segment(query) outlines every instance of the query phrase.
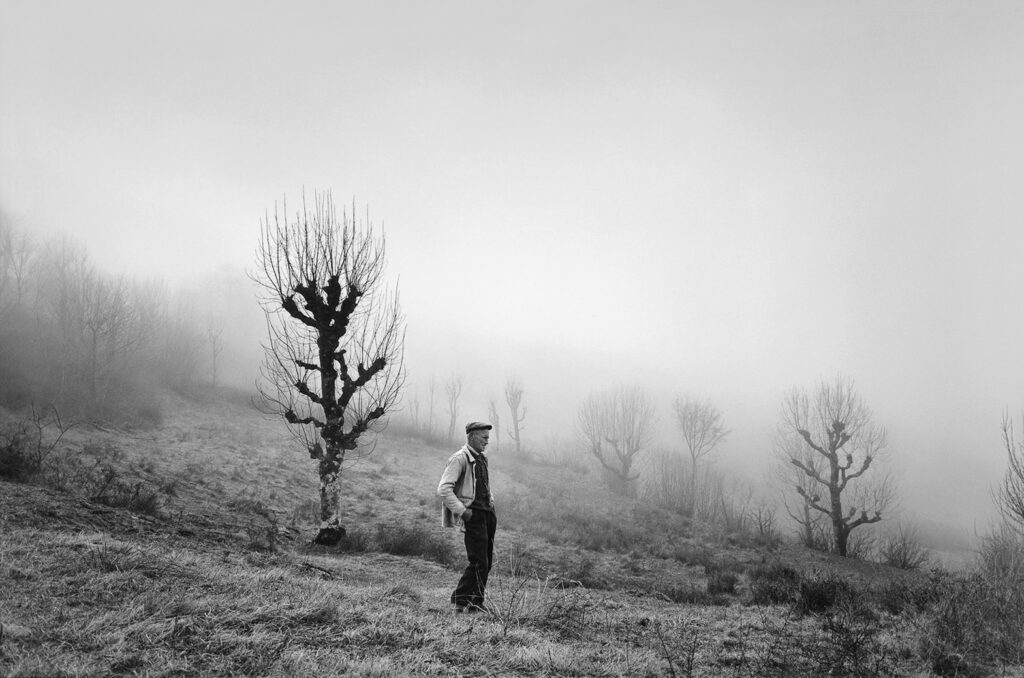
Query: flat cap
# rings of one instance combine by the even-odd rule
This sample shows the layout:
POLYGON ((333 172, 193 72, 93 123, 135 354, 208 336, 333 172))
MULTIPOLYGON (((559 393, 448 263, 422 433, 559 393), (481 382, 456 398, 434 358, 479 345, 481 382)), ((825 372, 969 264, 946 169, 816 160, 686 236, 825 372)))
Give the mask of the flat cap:
POLYGON ((473 431, 480 430, 489 430, 493 428, 491 424, 483 422, 471 422, 465 425, 465 430, 467 434, 473 431))

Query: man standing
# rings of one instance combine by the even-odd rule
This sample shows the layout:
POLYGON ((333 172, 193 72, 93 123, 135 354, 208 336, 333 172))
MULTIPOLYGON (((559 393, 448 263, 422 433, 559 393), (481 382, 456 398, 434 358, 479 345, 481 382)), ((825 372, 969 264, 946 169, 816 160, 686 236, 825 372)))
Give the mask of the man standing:
POLYGON ((496 518, 489 480, 488 461, 484 451, 489 441, 491 425, 483 422, 472 422, 466 425, 467 443, 449 457, 436 493, 442 498, 442 523, 446 528, 459 525, 464 534, 468 565, 451 596, 451 601, 456 613, 478 612, 483 609, 486 583, 493 559, 493 547, 496 528, 496 518))

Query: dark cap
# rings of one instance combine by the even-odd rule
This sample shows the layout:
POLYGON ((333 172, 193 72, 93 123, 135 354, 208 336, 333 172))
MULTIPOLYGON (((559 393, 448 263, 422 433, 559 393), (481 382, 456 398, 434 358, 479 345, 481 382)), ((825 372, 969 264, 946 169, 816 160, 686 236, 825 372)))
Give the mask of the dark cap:
POLYGON ((484 422, 471 422, 465 425, 465 430, 467 434, 468 434, 474 431, 481 430, 489 430, 493 428, 492 425, 484 422))

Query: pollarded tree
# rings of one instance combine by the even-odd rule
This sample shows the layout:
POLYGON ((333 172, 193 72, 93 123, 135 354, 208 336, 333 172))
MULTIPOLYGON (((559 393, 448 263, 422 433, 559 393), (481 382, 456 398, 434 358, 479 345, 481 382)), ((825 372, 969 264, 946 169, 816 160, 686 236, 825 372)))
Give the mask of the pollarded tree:
POLYGON ((590 452, 610 474, 612 489, 622 494, 629 494, 639 474, 631 471, 636 459, 648 446, 651 440, 654 417, 654 405, 640 388, 620 387, 608 392, 592 394, 584 401, 578 414, 578 432, 590 452))
POLYGON ((493 447, 496 452, 500 450, 501 423, 500 416, 495 400, 491 399, 489 402, 488 413, 488 417, 494 428, 494 440, 493 447))
POLYGON ((329 192, 316 194, 311 208, 305 204, 290 222, 285 207, 262 220, 255 279, 265 292, 262 302, 269 330, 260 392, 265 406, 284 417, 293 433, 318 463, 321 524, 315 542, 328 545, 337 544, 344 535, 339 513, 340 480, 346 455, 357 454, 363 434, 378 432, 398 402, 404 378, 404 322, 396 294, 384 287, 385 239, 375 234, 371 223, 359 223, 354 214, 338 213, 329 192))
POLYGON ((832 527, 835 552, 846 557, 851 532, 860 526, 879 522, 893 496, 887 482, 868 485, 861 481, 886 445, 886 430, 874 422, 871 411, 856 392, 852 381, 839 377, 832 383, 822 382, 813 393, 795 389, 785 398, 781 414, 780 435, 796 434, 804 444, 783 448, 788 460, 809 482, 794 483, 795 490, 806 502, 810 509, 826 516, 832 527), (865 487, 860 489, 850 485, 860 481, 865 487))
POLYGON ((448 436, 449 441, 455 440, 457 428, 458 403, 463 387, 463 379, 461 375, 457 374, 452 374, 445 385, 445 391, 449 417, 448 436))
POLYGON ((508 431, 515 444, 517 457, 522 455, 522 447, 521 436, 526 410, 523 404, 524 391, 520 379, 508 376, 505 387, 505 399, 510 411, 510 418, 512 426, 508 431))

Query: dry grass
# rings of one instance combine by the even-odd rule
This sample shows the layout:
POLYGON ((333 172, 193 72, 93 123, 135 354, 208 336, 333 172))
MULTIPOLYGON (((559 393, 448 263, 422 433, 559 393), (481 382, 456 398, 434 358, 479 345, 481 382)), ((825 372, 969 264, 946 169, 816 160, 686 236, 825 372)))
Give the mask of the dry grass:
POLYGON ((927 675, 933 658, 920 646, 935 607, 926 575, 838 561, 796 548, 723 548, 705 526, 607 494, 594 478, 575 469, 493 461, 499 504, 499 541, 486 614, 451 616, 447 600, 461 564, 459 536, 440 528, 433 488, 448 451, 403 437, 383 438, 374 456, 347 470, 344 506, 352 538, 347 551, 310 546, 305 542, 314 532, 316 481, 313 469, 276 422, 263 421, 240 403, 192 403, 168 395, 163 425, 145 433, 71 430, 59 454, 110 466, 122 477, 163 489, 158 516, 93 501, 70 484, 65 491, 0 483, 0 621, 32 629, 31 638, 0 643, 0 675, 107 675, 614 676, 860 676, 927 675))

